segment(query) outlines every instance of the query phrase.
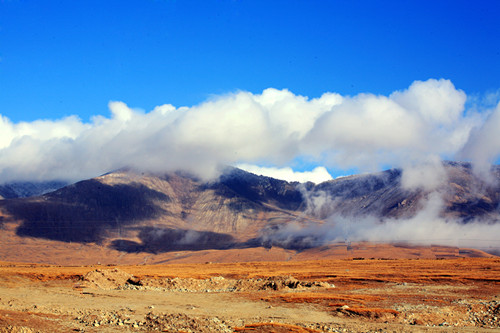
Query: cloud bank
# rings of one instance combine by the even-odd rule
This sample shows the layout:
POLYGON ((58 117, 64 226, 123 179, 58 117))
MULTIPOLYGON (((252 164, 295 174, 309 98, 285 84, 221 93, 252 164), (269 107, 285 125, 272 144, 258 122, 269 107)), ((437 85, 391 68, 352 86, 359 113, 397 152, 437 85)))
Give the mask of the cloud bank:
POLYGON ((493 111, 491 111, 480 127, 474 128, 468 140, 460 153, 460 157, 474 161, 476 170, 483 175, 488 173, 490 165, 494 163, 500 156, 500 142, 499 138, 500 128, 500 102, 493 111))
MULTIPOLYGON (((485 221, 472 221, 464 223, 454 219, 442 217, 441 213, 445 207, 440 193, 432 192, 425 202, 422 209, 413 217, 404 219, 382 218, 369 215, 365 216, 343 216, 339 214, 333 214, 328 217, 323 224, 313 223, 303 224, 296 222, 285 224, 273 229, 264 230, 260 239, 265 246, 276 246, 299 249, 315 247, 340 242, 350 243, 363 241, 420 245, 427 245, 437 244, 458 247, 469 247, 482 249, 497 254, 500 249, 500 242, 494 235, 500 234, 500 223, 485 223, 485 221)), ((328 198, 321 198, 321 202, 308 202, 308 206, 311 211, 316 213, 329 204, 328 198)))
MULTIPOLYGON (((266 89, 260 95, 243 91, 216 97, 193 107, 176 107, 167 104, 159 106, 148 112, 131 108, 122 102, 109 102, 110 116, 96 116, 86 123, 75 116, 54 120, 14 123, 4 116, 0 116, 0 181, 61 179, 78 180, 91 177, 126 166, 153 172, 166 172, 180 169, 194 173, 207 180, 217 176, 220 165, 273 165, 277 169, 269 170, 282 177, 297 177, 284 168, 297 158, 307 159, 313 164, 339 169, 357 168, 362 171, 373 171, 386 166, 413 166, 426 162, 455 157, 459 154, 484 164, 493 162, 499 155, 500 147, 493 137, 500 128, 500 107, 480 112, 465 109, 466 94, 447 80, 414 81, 409 88, 384 96, 369 94, 350 96, 328 93, 313 99, 297 95, 287 90, 266 89)), ((312 180, 327 176, 324 169, 316 169, 308 175, 312 180)))

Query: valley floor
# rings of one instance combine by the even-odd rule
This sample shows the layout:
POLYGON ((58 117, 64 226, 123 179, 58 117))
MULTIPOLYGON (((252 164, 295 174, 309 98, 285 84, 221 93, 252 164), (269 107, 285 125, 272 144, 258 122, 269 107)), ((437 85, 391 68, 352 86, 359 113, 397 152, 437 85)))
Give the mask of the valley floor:
POLYGON ((500 331, 500 258, 418 259, 372 260, 353 259, 304 261, 111 266, 57 266, 0 262, 0 332, 128 332, 133 331, 198 332, 487 332, 500 331))

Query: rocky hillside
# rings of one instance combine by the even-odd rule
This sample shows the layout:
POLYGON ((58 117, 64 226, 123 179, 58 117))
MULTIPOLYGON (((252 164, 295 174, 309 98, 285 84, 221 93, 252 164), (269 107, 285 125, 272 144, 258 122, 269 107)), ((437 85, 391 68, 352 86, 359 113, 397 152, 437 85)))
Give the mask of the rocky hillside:
POLYGON ((205 184, 193 177, 177 173, 160 176, 135 174, 129 171, 120 171, 76 183, 38 197, 4 200, 0 201, 3 223, 19 221, 16 231, 18 235, 69 242, 100 243, 111 242, 112 247, 129 252, 144 251, 152 252, 189 249, 225 248, 245 245, 249 240, 258 237, 260 230, 269 223, 285 223, 291 220, 301 220, 301 196, 293 184, 265 177, 260 177, 232 168, 217 182, 205 184))
MULTIPOLYGON (((312 211, 320 218, 324 218, 334 213, 342 215, 353 216, 371 215, 383 218, 408 218, 414 216, 422 207, 424 201, 428 199, 431 191, 420 188, 407 189, 402 186, 402 171, 398 169, 392 169, 382 172, 373 174, 350 176, 322 183, 309 189, 309 199, 324 197, 327 203, 312 211)), ((431 192, 437 192, 443 200, 442 216, 458 219, 463 222, 475 219, 496 220, 500 211, 500 166, 492 168, 491 178, 487 180, 475 176, 469 163, 445 162, 444 167, 446 175, 439 186, 431 192)))
MULTIPOLYGON (((191 176, 181 173, 162 175, 141 174, 123 170, 73 184, 39 196, 0 200, 0 224, 15 225, 16 234, 21 237, 32 237, 66 242, 97 243, 125 252, 147 252, 154 253, 170 251, 237 248, 262 246, 267 244, 266 234, 271 233, 277 228, 292 223, 322 224, 325 218, 333 214, 345 216, 359 216, 368 215, 380 218, 406 218, 416 215, 431 192, 420 189, 406 189, 401 186, 402 172, 396 169, 378 173, 346 177, 315 185, 311 183, 299 184, 256 175, 234 168, 228 168, 219 180, 206 184, 191 176)), ((500 167, 494 169, 492 182, 487 182, 474 176, 468 163, 445 163, 445 169, 448 177, 437 190, 444 201, 441 214, 467 223, 471 219, 494 222, 498 220, 500 200, 500 167)), ((285 243, 293 247, 293 241, 285 243)))

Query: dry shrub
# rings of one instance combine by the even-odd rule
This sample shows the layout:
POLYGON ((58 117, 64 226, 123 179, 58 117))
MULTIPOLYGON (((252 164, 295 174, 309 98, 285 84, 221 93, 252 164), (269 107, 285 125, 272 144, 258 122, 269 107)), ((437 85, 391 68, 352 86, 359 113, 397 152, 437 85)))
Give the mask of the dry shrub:
POLYGON ((233 327, 234 332, 251 332, 272 333, 270 332, 277 333, 285 333, 289 332, 296 333, 319 333, 320 331, 312 329, 294 325, 277 323, 257 323, 253 324, 249 324, 242 327, 233 327))
POLYGON ((375 301, 379 301, 384 298, 376 296, 368 295, 344 295, 338 294, 336 295, 320 293, 287 293, 266 297, 261 299, 268 301, 279 300, 288 303, 311 303, 334 302, 328 304, 335 304, 342 303, 343 306, 347 302, 360 304, 364 305, 368 300, 368 302, 375 301))
POLYGON ((396 310, 384 308, 375 308, 353 307, 343 307, 337 310, 349 315, 364 317, 371 319, 378 319, 383 318, 381 319, 393 318, 397 317, 400 313, 396 310))

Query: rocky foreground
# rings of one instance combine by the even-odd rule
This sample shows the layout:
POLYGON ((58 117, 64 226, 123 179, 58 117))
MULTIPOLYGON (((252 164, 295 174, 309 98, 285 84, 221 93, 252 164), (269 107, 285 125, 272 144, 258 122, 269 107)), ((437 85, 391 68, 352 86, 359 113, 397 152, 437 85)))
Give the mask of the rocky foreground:
POLYGON ((195 332, 491 332, 500 330, 500 258, 475 258, 428 260, 358 260, 325 260, 298 262, 207 264, 116 266, 59 266, 0 263, 0 332, 128 332, 132 331, 195 332))

